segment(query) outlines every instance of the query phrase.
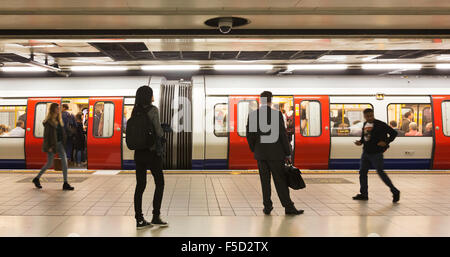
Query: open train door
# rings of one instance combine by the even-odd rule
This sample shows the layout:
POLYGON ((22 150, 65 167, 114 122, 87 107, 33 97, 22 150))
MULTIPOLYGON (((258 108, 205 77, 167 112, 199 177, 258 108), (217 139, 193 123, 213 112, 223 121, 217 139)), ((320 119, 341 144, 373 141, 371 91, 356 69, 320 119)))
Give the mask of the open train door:
POLYGON ((25 138, 25 145, 26 167, 29 169, 35 169, 40 168, 46 163, 47 159, 46 153, 43 152, 42 149, 44 130, 43 121, 47 114, 49 107, 52 103, 61 103, 61 98, 28 98, 27 113, 26 131, 25 138))
POLYGON ((295 135, 294 139, 295 143, 295 148, 294 163, 298 168, 305 169, 328 169, 329 154, 330 150, 329 111, 329 96, 294 96, 295 114, 295 135))
POLYGON ((229 99, 229 149, 228 156, 229 166, 228 164, 229 169, 257 169, 257 164, 246 140, 246 127, 248 115, 251 111, 256 110, 258 107, 259 96, 230 96, 229 99))
POLYGON ((434 124, 435 127, 434 132, 435 143, 433 165, 433 169, 450 169, 450 96, 442 96, 432 96, 433 102, 434 124))
POLYGON ((122 144, 122 123, 123 101, 123 97, 91 97, 89 100, 89 115, 88 122, 87 143, 88 169, 111 169, 116 170, 121 169, 122 159, 121 142, 122 144))

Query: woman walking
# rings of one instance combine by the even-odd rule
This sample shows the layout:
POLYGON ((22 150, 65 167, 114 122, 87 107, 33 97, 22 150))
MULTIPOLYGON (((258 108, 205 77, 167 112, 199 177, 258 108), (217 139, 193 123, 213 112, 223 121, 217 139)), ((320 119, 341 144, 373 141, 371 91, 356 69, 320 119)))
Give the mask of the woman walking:
POLYGON ((47 152, 47 163, 44 165, 39 173, 32 181, 37 188, 42 188, 39 180, 45 171, 52 166, 54 158, 55 153, 57 153, 61 159, 63 174, 64 179, 63 190, 74 190, 74 188, 68 184, 67 177, 67 157, 65 151, 66 136, 63 127, 64 125, 58 103, 51 103, 47 116, 43 122, 44 126, 44 140, 42 148, 43 152, 47 152))
POLYGON ((147 86, 143 86, 137 89, 134 107, 131 116, 144 113, 148 115, 150 129, 156 136, 156 143, 152 145, 147 149, 140 150, 136 150, 134 154, 134 158, 136 165, 136 186, 134 198, 135 217, 137 224, 137 229, 140 229, 154 225, 164 226, 168 226, 168 223, 161 220, 160 215, 160 211, 164 188, 164 179, 162 169, 162 146, 161 142, 163 135, 163 131, 160 120, 158 108, 151 103, 154 101, 152 88, 147 86), (150 169, 155 182, 155 190, 153 200, 153 217, 150 223, 145 220, 142 211, 142 197, 146 186, 147 174, 147 169, 150 169))

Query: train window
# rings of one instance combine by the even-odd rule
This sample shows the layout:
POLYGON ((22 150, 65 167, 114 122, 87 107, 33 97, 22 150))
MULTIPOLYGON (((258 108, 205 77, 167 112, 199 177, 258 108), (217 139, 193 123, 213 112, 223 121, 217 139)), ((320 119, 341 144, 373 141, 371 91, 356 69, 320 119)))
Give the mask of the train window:
POLYGON ((321 132, 321 107, 319 101, 302 101, 301 104, 300 125, 300 130, 302 135, 306 137, 311 137, 320 136, 321 132))
POLYGON ((52 103, 48 103, 41 102, 43 103, 37 103, 35 107, 35 112, 34 131, 34 136, 37 138, 42 138, 44 134, 44 127, 43 122, 52 103))
POLYGON ((388 117, 389 125, 397 131, 399 137, 408 136, 432 136, 433 125, 432 121, 431 104, 388 104, 388 117))
POLYGON ((444 101, 442 104, 442 110, 443 128, 443 132, 445 136, 450 136, 450 101, 444 101))
POLYGON ((114 121, 114 104, 109 102, 97 102, 94 106, 94 114, 93 129, 93 133, 94 137, 105 138, 112 137, 113 133, 114 121))
POLYGON ((24 137, 25 133, 26 110, 26 106, 0 106, 0 137, 24 137))
POLYGON ((246 137, 246 126, 248 118, 249 113, 257 109, 258 108, 258 104, 256 100, 244 100, 239 102, 238 101, 237 110, 237 120, 238 118, 237 125, 237 129, 238 135, 242 137, 246 137))
POLYGON ((128 119, 130 119, 134 105, 125 105, 124 108, 123 116, 122 121, 122 127, 123 137, 127 136, 126 135, 126 128, 128 119))
POLYGON ((227 116, 228 112, 228 104, 224 103, 219 103, 214 106, 214 132, 215 136, 220 137, 226 137, 228 134, 227 116))
POLYGON ((373 108, 371 104, 330 104, 330 118, 331 136, 337 137, 344 136, 360 137, 362 132, 362 128, 364 121, 363 110, 367 108, 373 108))

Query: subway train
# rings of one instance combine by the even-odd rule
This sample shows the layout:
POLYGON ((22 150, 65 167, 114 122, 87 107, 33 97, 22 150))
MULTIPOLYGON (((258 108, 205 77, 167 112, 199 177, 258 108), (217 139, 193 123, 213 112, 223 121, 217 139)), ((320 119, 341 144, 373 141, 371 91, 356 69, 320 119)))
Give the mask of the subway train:
POLYGON ((154 89, 155 100, 154 105, 159 106, 161 121, 172 125, 173 132, 165 134, 167 140, 164 161, 164 169, 202 169, 211 170, 256 169, 256 163, 246 141, 245 128, 248 113, 259 106, 259 93, 265 90, 273 91, 273 107, 283 111, 293 152, 294 165, 302 169, 358 169, 362 149, 352 143, 360 138, 363 119, 362 110, 373 107, 376 118, 389 124, 400 133, 385 154, 385 168, 405 170, 418 169, 450 169, 450 95, 449 78, 442 76, 424 76, 416 77, 394 76, 320 76, 202 75, 187 81, 168 80, 162 76, 139 76, 47 78, 0 78, 0 124, 4 130, 0 136, 0 169, 38 169, 44 164, 46 157, 41 150, 43 130, 42 123, 50 103, 66 103, 73 114, 82 112, 87 134, 87 169, 134 169, 133 152, 125 145, 125 127, 133 107, 135 90, 142 85, 149 85, 154 89), (9 135, 8 128, 13 129, 19 119, 26 121, 23 126, 25 136, 9 135))

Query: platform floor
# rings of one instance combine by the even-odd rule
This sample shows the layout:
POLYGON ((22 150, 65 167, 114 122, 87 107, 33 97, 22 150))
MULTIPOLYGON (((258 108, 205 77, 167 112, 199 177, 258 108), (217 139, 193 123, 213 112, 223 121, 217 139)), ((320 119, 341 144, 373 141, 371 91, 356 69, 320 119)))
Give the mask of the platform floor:
MULTIPOLYGON (((69 174, 69 180, 77 190, 72 192, 62 191, 61 174, 46 174, 43 178, 43 189, 39 190, 34 188, 30 181, 34 174, 20 173, 8 173, 0 174, 0 236, 450 236, 450 174, 389 174, 392 180, 402 193, 402 198, 399 204, 393 204, 391 195, 388 189, 375 174, 369 175, 369 186, 370 198, 369 202, 355 202, 351 198, 358 190, 358 174, 304 174, 307 184, 307 189, 296 191, 291 190, 291 196, 297 207, 305 210, 305 214, 297 217, 285 217, 274 188, 272 198, 275 208, 271 216, 264 216, 262 212, 262 202, 259 178, 257 174, 223 175, 197 174, 188 175, 172 174, 165 175, 166 183, 162 214, 170 224, 169 228, 154 228, 137 232, 135 228, 134 219, 133 199, 135 180, 134 174, 113 174, 106 172, 88 174, 69 174)), ((144 210, 151 216, 151 204, 154 186, 150 174, 147 189, 144 195, 144 210)))

